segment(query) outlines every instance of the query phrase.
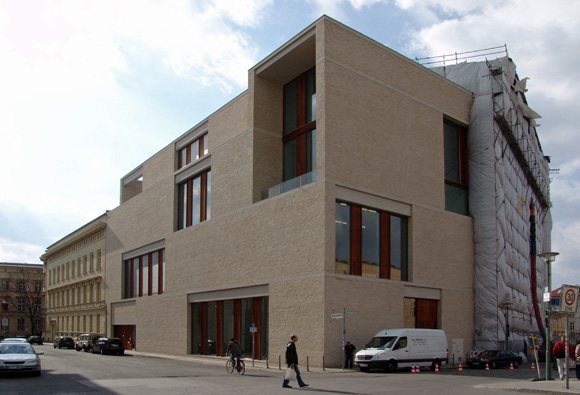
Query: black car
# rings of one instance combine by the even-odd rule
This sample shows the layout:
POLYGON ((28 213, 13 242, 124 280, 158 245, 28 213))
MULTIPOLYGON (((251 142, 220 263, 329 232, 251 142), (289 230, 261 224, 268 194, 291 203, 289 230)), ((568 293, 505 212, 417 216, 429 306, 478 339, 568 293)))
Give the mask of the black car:
POLYGON ((41 336, 30 336, 28 339, 28 343, 30 344, 34 344, 43 345, 43 341, 41 336))
POLYGON ((109 354, 113 354, 124 355, 124 349, 122 340, 118 338, 99 338, 97 342, 94 343, 92 349, 92 353, 99 353, 102 355, 109 354))
POLYGON ((504 366, 510 366, 512 363, 514 368, 518 368, 522 361, 522 357, 508 350, 487 350, 473 358, 468 358, 467 363, 470 368, 476 368, 489 366, 489 368, 494 369, 504 366))
POLYGON ((58 336, 54 339, 53 343, 53 347, 56 348, 67 348, 72 349, 75 347, 74 342, 74 340, 70 337, 58 336))

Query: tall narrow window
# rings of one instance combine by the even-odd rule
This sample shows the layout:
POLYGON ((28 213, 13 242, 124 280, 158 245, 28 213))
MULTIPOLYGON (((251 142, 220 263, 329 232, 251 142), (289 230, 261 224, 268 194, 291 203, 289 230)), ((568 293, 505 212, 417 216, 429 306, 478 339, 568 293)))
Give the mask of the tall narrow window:
POLYGON ((185 181, 178 185, 178 229, 182 229, 199 223, 209 219, 211 214, 211 171, 208 170, 200 174, 185 181))
POLYGON ((466 129, 451 121, 446 119, 444 122, 444 149, 445 193, 445 210, 466 215, 468 214, 468 185, 466 129))
POLYGON ((284 134, 283 138, 284 150, 284 159, 283 180, 286 181, 316 170, 316 90, 315 69, 313 68, 290 82, 284 86, 284 134))

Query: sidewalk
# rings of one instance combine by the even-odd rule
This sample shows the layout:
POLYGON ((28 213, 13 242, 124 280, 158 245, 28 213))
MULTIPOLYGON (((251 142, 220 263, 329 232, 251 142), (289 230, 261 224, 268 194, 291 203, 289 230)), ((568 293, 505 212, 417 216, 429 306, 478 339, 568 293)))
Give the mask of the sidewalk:
MULTIPOLYGON (((536 381, 529 379, 516 380, 512 379, 499 382, 496 381, 492 384, 482 384, 474 386, 474 388, 494 390, 501 390, 534 394, 580 394, 580 381, 576 378, 574 370, 570 370, 569 389, 566 389, 566 380, 559 380, 557 372, 554 373, 555 380, 546 381, 545 379, 536 381)), ((166 359, 194 362, 203 364, 218 365, 225 365, 226 357, 205 356, 193 355, 173 355, 153 353, 140 352, 133 350, 125 350, 126 355, 131 355, 143 357, 166 359)), ((244 358, 247 367, 251 367, 255 369, 264 369, 279 370, 279 363, 274 364, 261 360, 252 361, 252 358, 244 358)), ((308 367, 310 373, 328 374, 361 373, 357 370, 345 370, 338 368, 332 368, 308 367)), ((442 369, 442 373, 449 371, 458 369, 449 365, 442 369)), ((301 365, 301 370, 306 371, 307 367, 301 365)))

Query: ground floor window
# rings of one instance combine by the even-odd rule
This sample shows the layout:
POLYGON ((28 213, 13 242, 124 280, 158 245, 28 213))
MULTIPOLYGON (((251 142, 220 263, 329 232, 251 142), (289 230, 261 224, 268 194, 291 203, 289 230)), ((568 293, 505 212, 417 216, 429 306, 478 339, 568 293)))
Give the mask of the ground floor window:
POLYGON ((254 359, 265 359, 268 351, 268 297, 257 297, 193 303, 191 307, 192 311, 192 354, 224 356, 228 345, 231 338, 236 338, 242 347, 246 357, 252 357, 252 344, 254 344, 254 359), (253 336, 250 327, 256 327, 253 336))
POLYGON ((437 300, 414 298, 404 298, 404 322, 406 328, 414 328, 437 329, 439 328, 438 321, 437 300))

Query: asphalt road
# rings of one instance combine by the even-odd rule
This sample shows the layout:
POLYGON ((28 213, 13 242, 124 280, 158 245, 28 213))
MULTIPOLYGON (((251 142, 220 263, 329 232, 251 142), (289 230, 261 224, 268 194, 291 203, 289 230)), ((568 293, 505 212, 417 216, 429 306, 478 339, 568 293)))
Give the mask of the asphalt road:
POLYGON ((499 369, 490 372, 466 369, 461 374, 454 368, 446 368, 437 374, 425 369, 419 374, 402 371, 392 374, 380 373, 366 373, 335 370, 308 372, 302 366, 303 378, 311 387, 301 389, 292 381, 293 389, 281 389, 283 374, 277 367, 269 369, 252 367, 249 361, 245 376, 229 375, 220 361, 204 362, 199 360, 167 359, 136 355, 114 356, 104 356, 64 349, 55 349, 49 344, 41 346, 34 346, 37 350, 46 352, 42 357, 43 371, 41 377, 0 377, 0 395, 63 394, 119 394, 136 395, 159 394, 287 394, 296 391, 324 394, 362 395, 381 394, 408 394, 440 393, 453 395, 466 394, 489 394, 491 385, 494 394, 513 394, 513 388, 504 390, 502 388, 515 387, 538 375, 527 364, 514 371, 499 369))

